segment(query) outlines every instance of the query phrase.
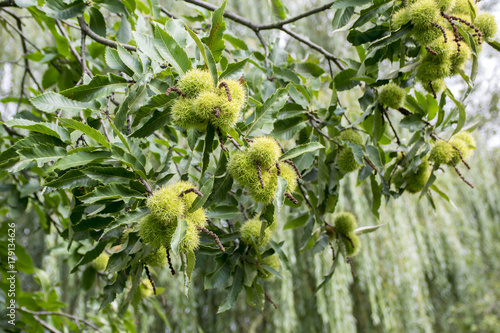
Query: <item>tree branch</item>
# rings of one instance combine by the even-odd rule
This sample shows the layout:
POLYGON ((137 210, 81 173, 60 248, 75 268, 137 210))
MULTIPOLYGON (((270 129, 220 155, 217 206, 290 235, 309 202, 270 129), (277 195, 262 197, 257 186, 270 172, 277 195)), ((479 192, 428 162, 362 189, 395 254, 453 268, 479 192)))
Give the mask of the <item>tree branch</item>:
POLYGON ((100 36, 91 30, 89 26, 86 23, 84 18, 82 17, 78 17, 78 22, 82 31, 84 32, 91 38, 97 42, 102 44, 113 48, 117 48, 117 44, 123 46, 126 50, 131 51, 137 51, 137 48, 131 45, 125 44, 121 44, 117 42, 104 38, 100 36))
POLYGON ((60 316, 65 317, 71 319, 77 323, 82 322, 91 327, 95 330, 101 333, 103 333, 102 332, 97 325, 85 319, 79 318, 75 316, 66 313, 54 312, 48 312, 44 311, 36 312, 29 310, 24 307, 19 308, 20 311, 28 313, 34 316, 36 321, 36 318, 38 318, 37 322, 38 322, 47 329, 51 331, 52 332, 59 332, 58 330, 52 327, 48 327, 43 324, 44 323, 49 325, 37 317, 38 316, 60 316))
MULTIPOLYGON (((329 9, 333 4, 333 2, 330 3, 288 19, 272 23, 262 24, 256 24, 249 20, 231 12, 225 11, 223 16, 232 20, 253 30, 263 45, 265 49, 267 48, 259 32, 265 30, 277 29, 286 33, 295 39, 322 54, 328 59, 333 61, 339 69, 343 70, 344 66, 337 57, 330 53, 320 46, 312 42, 284 27, 283 26, 319 12, 329 9)), ((199 0, 183 0, 186 2, 193 4, 211 11, 215 11, 219 7, 199 0)))

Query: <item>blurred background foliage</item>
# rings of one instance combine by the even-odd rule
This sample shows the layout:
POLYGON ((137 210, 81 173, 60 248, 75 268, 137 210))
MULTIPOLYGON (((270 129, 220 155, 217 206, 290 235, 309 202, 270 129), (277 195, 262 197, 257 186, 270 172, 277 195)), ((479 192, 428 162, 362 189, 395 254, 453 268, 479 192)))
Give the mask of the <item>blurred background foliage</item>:
MULTIPOLYGON (((285 250, 291 263, 291 271, 283 271, 283 280, 276 279, 266 288, 277 309, 266 303, 264 312, 249 308, 243 295, 234 308, 222 314, 214 314, 226 295, 214 290, 203 290, 202 276, 213 268, 203 266, 203 256, 198 259, 189 298, 183 296, 183 277, 167 274, 168 268, 156 271, 157 286, 164 289, 160 296, 147 298, 141 306, 130 310, 118 322, 116 311, 108 308, 99 313, 98 291, 81 292, 80 287, 86 284, 85 276, 68 273, 78 258, 68 257, 66 245, 55 232, 47 235, 34 208, 24 212, 23 198, 9 196, 10 187, 0 187, 0 218, 4 219, 8 213, 17 223, 19 244, 25 248, 26 255, 19 249, 20 262, 25 262, 25 274, 20 274, 19 282, 25 294, 35 295, 57 309, 83 317, 87 314, 96 324, 113 326, 115 321, 124 327, 114 327, 119 331, 166 332, 333 332, 500 332, 500 283, 498 277, 500 270, 500 151, 494 147, 499 145, 499 77, 498 54, 488 48, 481 55, 476 91, 470 99, 467 110, 472 122, 479 121, 479 129, 476 133, 479 148, 471 164, 473 171, 468 176, 477 189, 471 190, 449 170, 439 178, 439 187, 449 195, 450 203, 439 197, 437 207, 433 208, 426 199, 413 204, 406 193, 401 199, 382 204, 379 222, 386 224, 375 233, 363 237, 363 249, 354 262, 355 279, 347 265, 341 265, 330 282, 317 293, 313 290, 327 272, 332 259, 330 250, 318 256, 300 252, 298 245, 301 238, 300 229, 281 230, 286 221, 282 220, 274 241, 285 241, 285 250)), ((0 28, 0 37, 4 42, 0 51, 0 98, 18 94, 23 67, 8 60, 20 58, 23 53, 18 42, 6 42, 16 38, 0 28)), ((333 12, 295 23, 298 31, 341 56, 349 55, 343 31, 333 35, 330 28, 333 12)), ((352 211, 357 217, 361 226, 378 223, 370 212, 371 193, 366 183, 357 187, 355 175, 344 179, 338 208, 352 211)), ((230 1, 227 8, 257 22, 271 21, 271 0, 256 0, 251 2, 230 1)), ((280 38, 278 42, 297 58, 318 57, 277 31, 264 32, 280 38)), ((292 15, 318 5, 321 1, 286 0, 285 4, 292 15)), ((249 43, 259 43, 249 29, 227 21, 229 28, 249 43)), ((196 10, 189 11, 175 1, 160 1, 164 6, 179 14, 196 15, 196 10)), ((4 119, 15 112, 18 104, 3 100, 0 110, 4 119)), ((34 41, 48 42, 52 36, 38 33, 28 25, 25 29, 34 41)), ((498 18, 500 5, 492 1, 482 1, 480 7, 491 10, 498 18)), ((465 90, 465 84, 458 77, 450 88, 454 91, 465 90)), ((352 90, 341 95, 345 102, 357 98, 352 90)), ((0 238, 3 246, 6 235, 6 223, 1 223, 0 238)), ((96 285, 106 285, 98 275, 96 285)), ((68 326, 70 331, 79 331, 77 326, 68 326)), ((223 1, 209 1, 219 6, 223 1)), ((31 67, 37 72, 36 62, 31 67)))

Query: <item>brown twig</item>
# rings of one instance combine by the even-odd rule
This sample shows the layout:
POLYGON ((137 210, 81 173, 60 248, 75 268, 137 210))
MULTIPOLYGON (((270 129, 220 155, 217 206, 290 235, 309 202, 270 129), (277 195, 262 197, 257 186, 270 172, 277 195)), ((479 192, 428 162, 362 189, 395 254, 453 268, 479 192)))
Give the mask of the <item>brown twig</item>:
POLYGON ((196 226, 197 229, 201 232, 205 233, 214 239, 214 240, 221 250, 221 251, 225 252, 225 248, 224 247, 220 241, 219 237, 216 234, 204 227, 196 226))
MULTIPOLYGON (((86 319, 81 318, 74 316, 70 314, 57 312, 42 311, 36 312, 29 310, 28 309, 24 307, 20 307, 19 309, 20 311, 28 313, 34 316, 59 316, 68 318, 76 322, 79 327, 79 322, 82 322, 96 331, 102 333, 102 332, 97 325, 86 319)), ((55 329, 50 331, 53 332, 59 332, 55 329)), ((45 326, 44 327, 49 330, 51 330, 50 329, 45 326)))
POLYGON ((302 178, 302 176, 298 168, 294 162, 289 159, 285 160, 284 162, 292 166, 295 172, 301 180, 302 178))
POLYGON ((219 88, 223 87, 225 88, 228 100, 230 103, 232 100, 232 99, 229 87, 227 83, 226 82, 222 82, 219 84, 219 88))
POLYGON ((296 205, 298 204, 298 200, 294 197, 293 196, 293 195, 287 192, 284 193, 284 194, 286 198, 287 198, 291 201, 296 205))
POLYGON ((216 132, 218 136, 220 144, 221 149, 226 152, 228 152, 228 151, 225 147, 222 133, 219 127, 216 127, 216 132))
POLYGON ((165 95, 168 96, 169 96, 170 92, 173 91, 177 92, 180 95, 185 98, 186 96, 186 94, 181 91, 178 87, 172 86, 173 87, 170 87, 166 90, 165 95))
POLYGON ((203 194, 195 188, 191 188, 187 189, 183 191, 179 194, 179 197, 183 197, 186 194, 190 193, 194 193, 198 195, 199 197, 203 197, 203 194))
POLYGON ((171 259, 169 247, 167 247, 169 246, 165 247, 166 251, 166 254, 169 267, 172 275, 175 275, 176 273, 176 272, 173 266, 171 259))
POLYGON ((347 263, 349 263, 351 269, 351 273, 354 279, 355 277, 356 279, 356 276, 353 263, 352 258, 348 258, 346 259, 347 263))
POLYGON ((279 162, 276 163, 277 175, 280 176, 281 176, 281 169, 279 165, 279 162))
POLYGON ((373 163, 368 157, 364 156, 363 155, 363 159, 374 171, 375 176, 378 172, 377 168, 376 167, 373 163))
POLYGON ((438 24, 434 22, 432 22, 432 24, 435 28, 436 27, 441 30, 442 33, 444 38, 444 43, 447 43, 448 37, 447 39, 447 35, 445 29, 445 28, 438 24))
POLYGON ((221 110, 217 107, 214 107, 214 110, 216 118, 219 118, 221 114, 220 111, 221 110))
POLYGON ((455 149, 458 153, 460 158, 463 163, 469 170, 471 169, 470 165, 466 162, 462 154, 462 153, 459 148, 458 148, 454 145, 450 143, 454 150, 455 149))
POLYGON ((474 185, 465 178, 459 170, 455 163, 452 162, 454 168, 457 174, 462 180, 464 182, 472 188, 474 188, 474 185))
POLYGON ((240 144, 238 144, 238 142, 229 134, 227 134, 227 137, 233 144, 237 149, 242 150, 242 148, 240 144))
POLYGON ((432 84, 433 83, 429 81, 429 87, 432 93, 434 98, 437 99, 437 95, 435 90, 432 84))
POLYGON ((262 189, 264 189, 264 182, 262 176, 261 167, 259 163, 257 163, 256 166, 258 174, 259 179, 262 189))
POLYGON ((278 309, 278 307, 272 300, 265 290, 264 289, 265 298, 268 302, 272 304, 275 309, 278 309))
POLYGON ((136 52, 137 48, 131 45, 126 44, 122 44, 105 38, 97 34, 87 25, 83 16, 79 16, 81 17, 77 17, 78 22, 81 30, 83 31, 91 38, 95 41, 106 46, 113 48, 117 48, 117 44, 123 46, 126 50, 136 52))
POLYGON ((401 142, 396 130, 392 123, 392 122, 387 112, 387 110, 384 110, 386 109, 382 107, 381 109, 383 117, 384 115, 385 117, 389 123, 392 130, 395 136, 396 140, 396 141, 399 147, 401 144, 401 142))
POLYGON ((156 287, 153 280, 148 267, 145 263, 143 266, 146 272, 146 274, 151 284, 153 289, 154 295, 156 295, 156 287))

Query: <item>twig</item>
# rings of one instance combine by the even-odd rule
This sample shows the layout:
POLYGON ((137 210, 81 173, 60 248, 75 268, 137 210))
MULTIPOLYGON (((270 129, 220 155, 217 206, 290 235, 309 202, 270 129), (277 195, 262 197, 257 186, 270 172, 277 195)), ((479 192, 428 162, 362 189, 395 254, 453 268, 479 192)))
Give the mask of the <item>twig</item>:
MULTIPOLYGON (((140 176, 139 175, 139 179, 141 183, 145 186, 150 196, 151 195, 153 194, 152 189, 151 187, 145 179, 140 176)), ((108 140, 109 142, 109 139, 108 140)))
POLYGON ((117 48, 117 44, 123 46, 126 50, 131 51, 137 51, 137 48, 131 45, 125 44, 121 44, 117 42, 104 38, 92 31, 86 23, 84 18, 81 16, 77 18, 81 29, 83 31, 91 38, 97 42, 102 44, 113 48, 117 48))
POLYGON ((179 194, 179 197, 183 197, 186 194, 190 193, 194 193, 198 195, 199 197, 203 197, 203 194, 195 188, 191 188, 187 189, 183 191, 179 194))
POLYGON ((259 163, 256 164, 258 176, 262 189, 264 189, 264 182, 262 176, 261 167, 259 163))
POLYGON ((160 11, 167 15, 169 17, 175 19, 177 19, 177 17, 169 11, 163 6, 160 5, 160 11))
POLYGON ((66 317, 71 319, 77 323, 82 322, 91 327, 95 330, 102 333, 102 332, 97 325, 88 320, 80 318, 77 317, 66 313, 41 311, 37 312, 31 311, 24 307, 20 307, 19 310, 33 315, 34 316, 59 316, 66 317))
POLYGON ((356 279, 356 273, 355 275, 354 267, 353 263, 352 258, 348 258, 346 259, 347 263, 349 263, 351 269, 351 273, 354 279, 355 277, 356 279))
POLYGON ((82 60, 80 56, 72 44, 71 40, 68 35, 66 31, 62 25, 59 20, 56 19, 55 22, 64 38, 68 41, 68 44, 71 52, 77 61, 77 62, 82 63, 82 60))
POLYGON ((166 251, 167 259, 172 276, 173 275, 177 274, 176 273, 171 260, 170 251, 168 246, 165 247, 166 251))
POLYGON ((242 148, 240 144, 229 134, 227 134, 227 137, 233 144, 237 149, 242 150, 242 148))
POLYGON ((278 176, 281 176, 281 169, 279 165, 279 162, 278 162, 274 165, 276 165, 277 173, 278 176))
POLYGON ((221 149, 226 152, 228 152, 228 151, 225 147, 222 133, 219 127, 216 127, 216 132, 218 136, 220 144, 221 149))
POLYGON ((180 95, 185 98, 186 96, 186 94, 181 91, 178 87, 172 86, 173 87, 170 87, 166 90, 165 95, 168 96, 169 96, 170 92, 173 91, 177 92, 180 95))
POLYGON ((278 307, 272 300, 265 290, 264 291, 265 295, 265 299, 272 304, 275 309, 278 309, 278 307))
POLYGON ((293 167, 295 172, 300 179, 302 179, 302 176, 298 168, 294 162, 289 159, 285 160, 284 162, 292 166, 293 167))
POLYGON ((374 170, 374 174, 377 175, 378 171, 376 167, 370 159, 365 156, 363 156, 364 161, 374 170))
POLYGON ((148 267, 145 263, 143 266, 146 272, 146 274, 151 284, 153 289, 154 295, 156 295, 156 287, 154 281, 155 280, 153 280, 148 267))
POLYGON ((219 84, 219 88, 223 87, 225 88, 228 100, 230 103, 232 100, 232 99, 229 87, 227 83, 226 82, 222 82, 219 84))
POLYGON ((392 123, 392 122, 386 110, 384 110, 386 109, 381 107, 382 115, 385 116, 385 117, 389 123, 392 130, 395 136, 396 140, 396 141, 399 147, 401 144, 401 142, 396 130, 392 123))
POLYGON ((309 207, 312 209, 314 209, 312 204, 308 198, 305 192, 301 183, 298 183, 298 186, 304 199, 309 207))
POLYGON ((284 193, 284 194, 286 198, 287 198, 295 204, 297 205, 298 204, 298 200, 297 199, 293 197, 293 195, 287 192, 284 193))
POLYGON ((214 110, 216 118, 219 118, 221 113, 220 114, 220 109, 218 107, 214 107, 214 110))
POLYGON ((20 30, 4 16, 1 14, 0 13, 0 17, 10 26, 27 42, 35 48, 36 50, 41 52, 41 50, 32 42, 24 35, 24 33, 20 30))
POLYGON ((214 239, 214 240, 221 250, 221 251, 225 252, 225 248, 224 247, 220 241, 219 237, 216 234, 204 227, 196 226, 197 229, 201 232, 205 233, 214 239))
POLYGON ((472 188, 474 189, 474 185, 465 178, 459 170, 455 163, 452 162, 454 168, 457 174, 462 180, 464 182, 472 188))
POLYGON ((342 145, 337 141, 335 140, 325 133, 319 129, 319 127, 312 121, 317 119, 316 118, 316 117, 308 113, 306 114, 309 119, 309 122, 311 125, 318 133, 319 134, 324 137, 328 140, 334 143, 338 146, 340 147, 342 145))

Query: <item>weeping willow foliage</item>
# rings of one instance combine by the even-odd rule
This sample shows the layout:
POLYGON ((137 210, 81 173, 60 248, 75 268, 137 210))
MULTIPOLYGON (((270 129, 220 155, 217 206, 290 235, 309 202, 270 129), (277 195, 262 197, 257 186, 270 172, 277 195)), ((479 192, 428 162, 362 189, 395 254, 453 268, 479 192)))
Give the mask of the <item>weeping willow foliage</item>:
MULTIPOLYGON (((315 288, 327 273, 332 263, 331 249, 325 250, 322 256, 312 256, 310 252, 300 253, 302 229, 276 230, 275 241, 285 240, 285 251, 291 263, 291 271, 282 270, 283 280, 276 280, 267 284, 266 291, 279 308, 275 309, 268 302, 264 313, 250 308, 242 294, 235 309, 216 316, 217 307, 226 295, 203 289, 202 281, 194 277, 190 298, 183 296, 183 276, 171 276, 161 271, 158 284, 166 289, 163 295, 165 302, 167 324, 151 314, 146 318, 143 327, 161 329, 166 325, 173 332, 242 332, 416 332, 459 331, 496 332, 500 329, 500 314, 497 306, 500 290, 496 275, 500 270, 500 190, 497 184, 500 179, 499 159, 493 152, 478 152, 472 163, 472 172, 466 172, 476 187, 473 191, 463 183, 450 167, 437 186, 449 195, 449 204, 434 191, 434 199, 438 204, 435 211, 425 198, 410 206, 405 198, 382 205, 380 216, 385 225, 370 235, 361 235, 362 249, 354 261, 356 279, 352 277, 349 265, 342 262, 332 279, 323 289, 316 293, 315 288)), ((360 226, 377 224, 370 211, 372 196, 367 183, 356 186, 355 176, 345 179, 348 183, 339 200, 337 211, 349 210, 357 216, 360 226)), ((203 270, 212 271, 213 265, 205 265, 205 258, 198 259, 199 275, 203 270)), ((280 221, 281 227, 287 221, 280 221)))

